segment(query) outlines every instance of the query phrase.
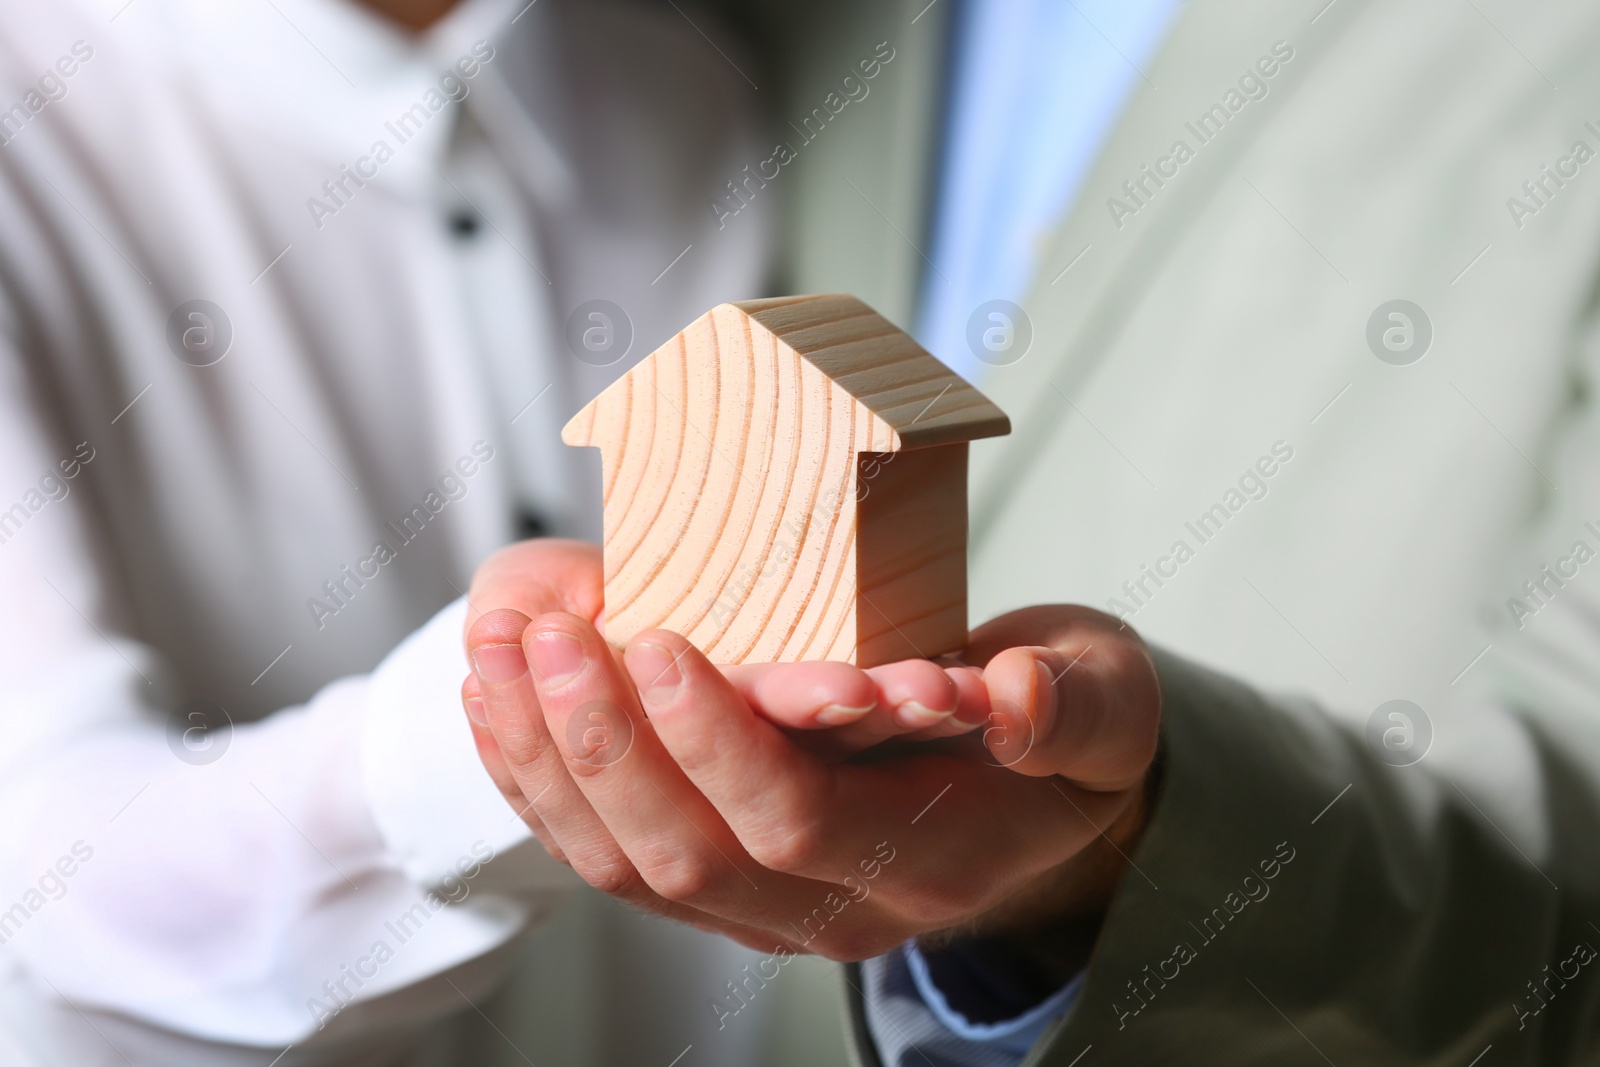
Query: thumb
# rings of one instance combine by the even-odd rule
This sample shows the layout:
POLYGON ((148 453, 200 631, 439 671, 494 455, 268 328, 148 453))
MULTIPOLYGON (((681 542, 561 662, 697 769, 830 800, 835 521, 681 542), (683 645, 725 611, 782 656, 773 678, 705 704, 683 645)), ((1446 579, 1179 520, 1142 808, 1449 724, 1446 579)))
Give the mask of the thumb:
POLYGON ((1159 714, 1159 694, 1153 666, 1141 645, 1115 640, 1092 644, 1069 659, 1062 651, 1044 646, 1023 646, 1006 649, 993 656, 983 671, 992 711, 983 739, 997 763, 1029 776, 1060 775, 1087 789, 1113 791, 1129 788, 1142 779, 1155 752, 1159 714))

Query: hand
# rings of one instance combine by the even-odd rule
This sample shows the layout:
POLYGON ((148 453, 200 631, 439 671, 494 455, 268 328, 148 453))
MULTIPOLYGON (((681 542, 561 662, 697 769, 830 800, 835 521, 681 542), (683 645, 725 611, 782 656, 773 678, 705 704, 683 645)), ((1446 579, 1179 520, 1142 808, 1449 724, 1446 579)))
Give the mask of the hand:
MULTIPOLYGON (((990 720, 990 705, 978 670, 965 666, 942 667, 917 659, 860 671, 843 664, 822 662, 738 665, 721 668, 735 687, 776 724, 787 729, 805 749, 839 760, 894 736, 918 740, 956 735, 976 729, 990 720)), ((604 581, 600 548, 586 542, 542 538, 513 544, 495 553, 476 571, 469 595, 468 633, 489 612, 494 617, 482 624, 487 646, 518 643, 529 618, 554 610, 578 615, 603 632, 604 581)), ((483 716, 476 674, 465 681, 462 696, 481 748, 492 739, 483 716)))
MULTIPOLYGON (((991 711, 978 671, 960 665, 945 670, 927 661, 913 661, 861 671, 839 663, 755 664, 724 668, 732 684, 808 750, 832 760, 840 760, 892 736, 931 738, 964 733, 985 724, 991 711)), ((563 611, 603 629, 604 582, 601 549, 587 542, 539 538, 517 543, 497 551, 476 571, 468 596, 467 638, 471 653, 492 671, 497 660, 509 657, 516 674, 525 676, 526 666, 519 646, 530 616, 563 611)), ((479 672, 466 678, 461 693, 479 755, 490 775, 547 849, 559 856, 560 849, 527 802, 505 764, 486 717, 479 672)), ((515 693, 534 707, 537 699, 525 685, 515 693)))
MULTIPOLYGON (((469 630, 485 729, 480 751, 491 774, 550 850, 607 893, 769 951, 815 951, 838 960, 875 956, 913 935, 948 929, 1015 929, 1103 905, 1121 872, 1120 849, 1142 819, 1141 788, 1154 751, 1159 699, 1153 668, 1136 635, 1108 616, 1078 608, 1037 608, 1004 617, 975 632, 970 653, 996 720, 989 730, 863 764, 834 762, 807 751, 759 712, 776 712, 782 691, 724 676, 680 637, 660 630, 640 635, 619 658, 581 612, 542 613, 524 628, 520 612, 490 612, 469 630)), ((843 665, 802 665, 833 670, 841 691, 862 681, 843 665)), ((829 683, 812 678, 817 698, 833 698, 829 683)), ((959 667, 951 684, 969 686, 974 676, 959 667)))

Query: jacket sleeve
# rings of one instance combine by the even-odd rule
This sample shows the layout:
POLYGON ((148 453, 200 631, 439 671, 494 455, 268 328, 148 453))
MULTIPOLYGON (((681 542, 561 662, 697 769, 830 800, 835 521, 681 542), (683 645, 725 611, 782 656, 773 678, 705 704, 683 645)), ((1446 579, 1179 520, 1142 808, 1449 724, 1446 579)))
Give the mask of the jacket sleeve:
MULTIPOLYGON (((1540 503, 1507 550, 1505 574, 1491 576, 1489 648, 1450 688, 1455 695, 1442 706, 1329 710, 1295 698, 1273 697, 1160 649, 1154 651, 1163 694, 1164 784, 1110 909, 1076 1005, 1039 1040, 1027 1063, 1048 1065, 1177 1062, 1201 1064, 1472 1064, 1493 1045, 1486 1063, 1592 1063, 1600 1056, 1600 520, 1591 491, 1600 481, 1600 359, 1592 317, 1577 330, 1569 360, 1573 403, 1556 418, 1528 476, 1540 503)), ((862 1005, 856 1002, 852 1026, 859 1047, 867 1038, 862 1005)))
POLYGON ((1564 414, 1539 462, 1555 486, 1509 551, 1487 653, 1450 688, 1459 695, 1440 708, 1380 706, 1365 724, 1298 700, 1273 698, 1158 649, 1166 759, 1164 790, 1108 915, 1077 1006, 1035 1049, 1041 1064, 1067 1064, 1090 1046, 1117 1062, 1286 1063, 1470 1063, 1492 1045, 1494 1062, 1593 1063, 1600 1032, 1600 578, 1600 513, 1585 509, 1584 490, 1600 479, 1600 432, 1594 332, 1588 328, 1572 359, 1576 403, 1564 414))
POLYGON ((1458 756, 1443 735, 1417 764, 1395 767, 1359 734, 1305 703, 1272 700, 1169 654, 1156 653, 1164 690, 1168 758, 1163 795, 1111 909, 1077 1008, 1046 1041, 1045 1063, 1067 1063, 1090 1044, 1134 1063, 1181 1056, 1187 1062, 1270 1064, 1323 1055, 1337 1063, 1468 1062, 1491 1044, 1537 1050, 1540 1062, 1574 1062, 1593 1049, 1594 980, 1588 974, 1600 933, 1588 922, 1596 911, 1600 741, 1592 725, 1574 721, 1568 730, 1512 709, 1458 709, 1434 719, 1434 731, 1470 740, 1458 756))

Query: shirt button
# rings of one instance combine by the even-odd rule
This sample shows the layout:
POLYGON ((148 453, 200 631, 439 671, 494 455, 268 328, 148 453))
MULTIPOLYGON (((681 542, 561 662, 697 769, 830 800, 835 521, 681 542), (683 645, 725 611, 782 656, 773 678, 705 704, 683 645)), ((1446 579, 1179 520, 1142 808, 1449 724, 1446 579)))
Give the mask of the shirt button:
POLYGON ((518 508, 516 519, 517 539, 526 539, 544 537, 549 535, 551 531, 550 525, 545 516, 532 508, 525 505, 518 508))

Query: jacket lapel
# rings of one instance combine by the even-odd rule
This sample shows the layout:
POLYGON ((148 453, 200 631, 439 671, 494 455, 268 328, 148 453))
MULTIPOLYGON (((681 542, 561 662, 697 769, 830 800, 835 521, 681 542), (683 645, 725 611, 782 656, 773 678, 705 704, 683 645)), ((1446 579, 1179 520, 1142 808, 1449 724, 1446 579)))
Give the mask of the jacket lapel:
POLYGON ((1069 403, 1130 319, 1172 247, 1200 217, 1223 184, 1244 179, 1240 165, 1247 152, 1270 131, 1275 116, 1368 0, 1340 0, 1322 11, 1272 0, 1187 5, 1140 83, 1073 205, 1047 244, 1034 285, 1023 306, 1033 325, 1034 340, 1029 354, 1012 366, 999 368, 983 383, 984 392, 1012 417, 1013 432, 1009 437, 981 443, 973 449, 972 548, 977 551, 1051 434, 1073 414, 1069 403), (1213 104, 1221 104, 1245 72, 1279 40, 1293 48, 1293 57, 1267 79, 1268 95, 1245 105, 1205 141, 1197 120, 1213 104), (1158 187, 1142 169, 1173 153, 1181 140, 1194 154, 1158 187), (1115 219, 1107 201, 1114 197, 1135 211, 1115 219), (1142 207, 1122 183, 1143 179, 1142 207))

